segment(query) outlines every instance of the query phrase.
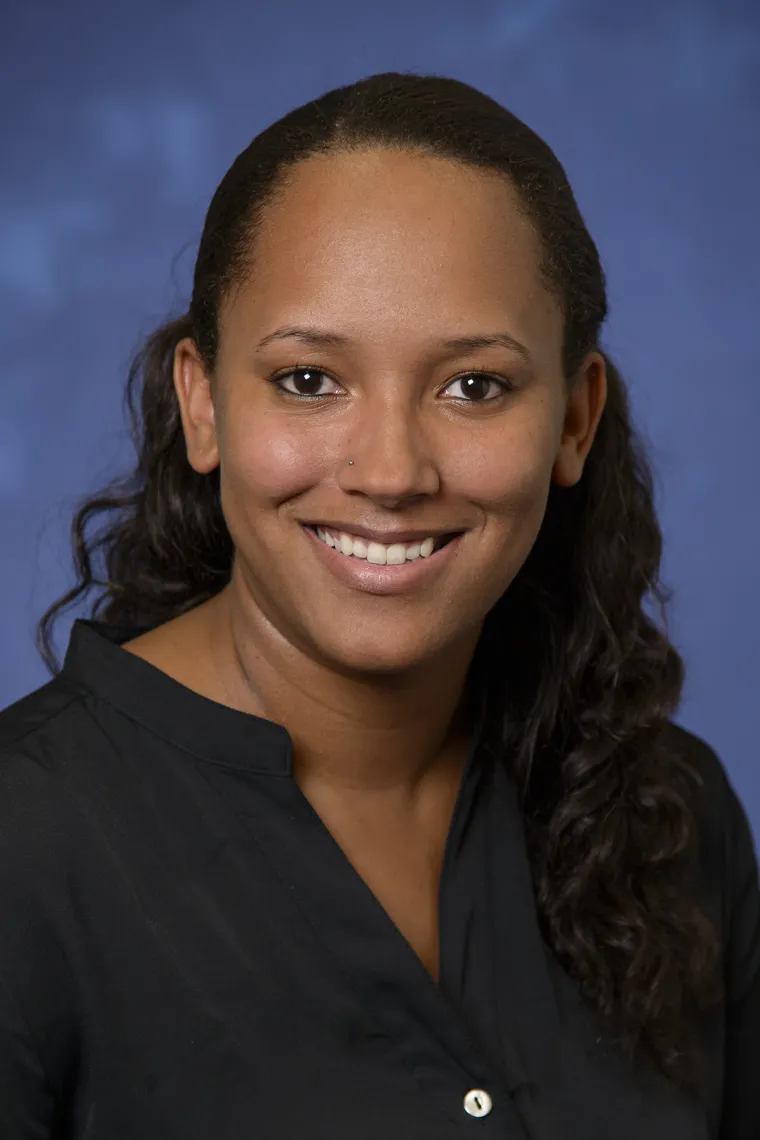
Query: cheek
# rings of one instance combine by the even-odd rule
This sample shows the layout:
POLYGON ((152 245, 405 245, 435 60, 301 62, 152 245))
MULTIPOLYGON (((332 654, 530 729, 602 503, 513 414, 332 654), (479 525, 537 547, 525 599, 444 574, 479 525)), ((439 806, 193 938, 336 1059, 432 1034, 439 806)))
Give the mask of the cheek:
POLYGON ((319 481, 329 464, 329 453, 318 437, 303 430, 303 425, 294 420, 284 424, 270 412, 262 415, 238 414, 225 426, 220 443, 220 465, 222 488, 236 497, 239 493, 246 500, 275 504, 300 493, 319 481))
POLYGON ((447 466, 450 484, 465 498, 480 506, 487 520, 519 521, 522 516, 531 516, 545 507, 556 453, 550 425, 520 424, 515 420, 483 435, 480 439, 470 440, 466 447, 451 449, 447 466))

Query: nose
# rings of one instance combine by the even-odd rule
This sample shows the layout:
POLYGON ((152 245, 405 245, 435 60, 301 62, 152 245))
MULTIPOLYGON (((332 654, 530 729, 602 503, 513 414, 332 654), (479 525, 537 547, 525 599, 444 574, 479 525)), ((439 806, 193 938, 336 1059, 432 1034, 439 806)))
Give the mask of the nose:
POLYGON ((432 447, 416 412, 402 401, 391 407, 387 401, 381 406, 366 406, 358 427, 348 435, 348 440, 339 459, 339 485, 347 492, 361 492, 389 509, 414 498, 434 495, 440 486, 440 476, 432 447), (346 461, 353 459, 352 466, 346 461))

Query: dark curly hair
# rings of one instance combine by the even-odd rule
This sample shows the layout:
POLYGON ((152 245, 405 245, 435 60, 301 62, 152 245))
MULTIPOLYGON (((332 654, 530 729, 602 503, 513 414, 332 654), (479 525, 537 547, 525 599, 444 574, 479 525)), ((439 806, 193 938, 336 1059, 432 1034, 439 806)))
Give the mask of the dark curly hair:
MULTIPOLYGON (((696 774, 676 751, 666 727, 681 698, 684 664, 667 637, 665 607, 670 595, 659 579, 662 539, 655 512, 650 467, 631 422, 625 386, 608 360, 608 400, 581 481, 571 489, 552 486, 539 538, 518 575, 486 618, 467 682, 486 694, 486 745, 508 762, 518 782, 542 932, 555 957, 605 1021, 628 1056, 645 1051, 661 1071, 685 1089, 695 1089, 700 1074, 699 1014, 720 996, 718 935, 685 886, 697 832, 690 796, 696 774)), ((229 581, 233 550, 220 505, 218 473, 198 475, 188 462, 171 372, 175 348, 183 337, 192 337, 209 372, 215 367, 220 303, 232 286, 245 277, 263 212, 295 164, 313 154, 379 146, 410 148, 502 174, 510 180, 543 245, 543 277, 564 308, 564 371, 568 385, 588 351, 596 347, 607 309, 604 274, 559 159, 537 135, 498 103, 461 81, 388 72, 331 91, 269 125, 235 160, 213 196, 200 240, 189 312, 153 333, 131 367, 126 395, 138 456, 135 470, 80 506, 72 530, 77 584, 45 613, 38 630, 38 646, 51 669, 57 669, 51 631, 59 614, 95 590, 92 615, 117 626, 152 628, 214 596, 229 581)))

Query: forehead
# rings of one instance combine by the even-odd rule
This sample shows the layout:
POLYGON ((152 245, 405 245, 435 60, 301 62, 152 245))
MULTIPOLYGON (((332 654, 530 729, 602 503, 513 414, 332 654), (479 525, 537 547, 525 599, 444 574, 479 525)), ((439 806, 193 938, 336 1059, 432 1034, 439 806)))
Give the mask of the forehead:
POLYGON ((556 317, 557 302, 546 287, 540 272, 541 251, 537 234, 521 207, 517 192, 505 176, 429 155, 388 148, 315 156, 296 164, 263 214, 254 244, 250 279, 240 292, 247 319, 265 323, 291 315, 377 328, 379 336, 412 322, 419 333, 444 325, 508 317, 514 325, 529 325, 556 317))

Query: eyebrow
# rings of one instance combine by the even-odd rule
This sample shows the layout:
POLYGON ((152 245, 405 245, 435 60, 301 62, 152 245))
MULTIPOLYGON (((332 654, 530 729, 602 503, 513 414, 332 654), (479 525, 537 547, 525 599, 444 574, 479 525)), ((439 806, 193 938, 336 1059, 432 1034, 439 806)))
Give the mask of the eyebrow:
MULTIPOLYGON (((489 347, 500 346, 514 352, 528 362, 532 362, 528 348, 507 332, 494 332, 448 338, 438 342, 438 347, 449 354, 454 355, 489 347)), ((258 344, 255 351, 260 351, 274 341, 284 339, 298 339, 301 343, 317 348, 349 348, 353 342, 345 335, 312 327, 296 326, 283 326, 266 335, 258 344)))

